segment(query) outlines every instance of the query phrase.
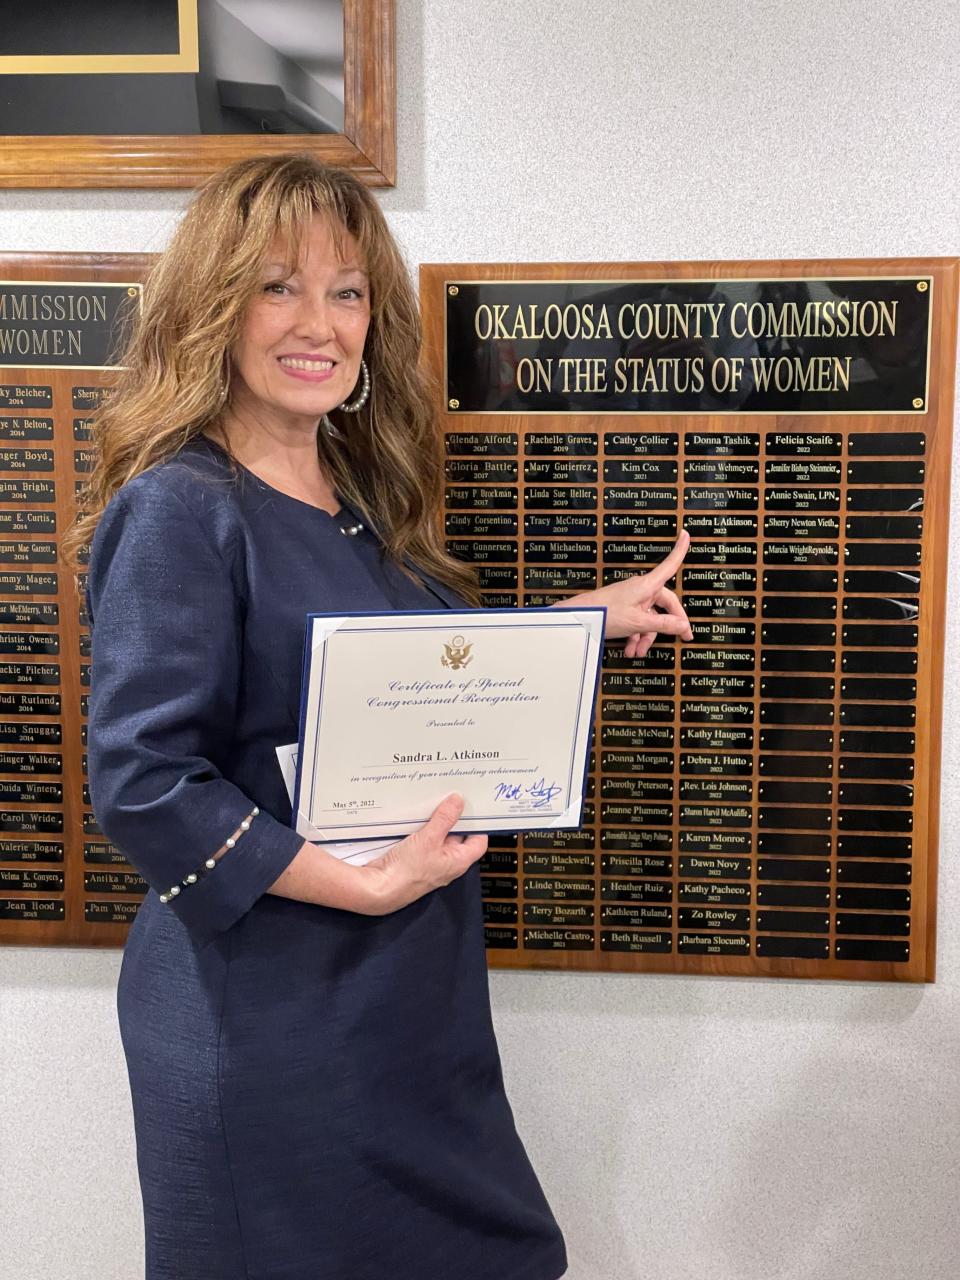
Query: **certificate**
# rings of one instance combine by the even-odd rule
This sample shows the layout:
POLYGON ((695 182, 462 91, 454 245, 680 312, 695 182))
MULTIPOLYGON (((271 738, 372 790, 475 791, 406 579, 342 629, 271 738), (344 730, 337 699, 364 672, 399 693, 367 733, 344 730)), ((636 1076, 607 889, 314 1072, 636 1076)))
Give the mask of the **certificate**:
POLYGON ((576 827, 580 820, 602 645, 605 609, 455 610, 308 616, 293 813, 297 832, 312 842, 408 835, 418 829, 452 790, 464 795, 465 811, 453 830, 464 833, 576 827))

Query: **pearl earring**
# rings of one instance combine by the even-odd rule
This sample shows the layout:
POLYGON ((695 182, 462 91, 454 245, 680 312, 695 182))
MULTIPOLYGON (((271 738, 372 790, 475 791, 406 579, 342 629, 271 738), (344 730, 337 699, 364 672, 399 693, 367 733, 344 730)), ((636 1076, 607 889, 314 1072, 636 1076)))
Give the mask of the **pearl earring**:
POLYGON ((371 389, 371 380, 368 368, 365 361, 361 359, 361 374, 363 383, 361 392, 357 399, 351 404, 344 403, 339 406, 340 411, 347 413, 356 413, 364 407, 369 397, 371 389))

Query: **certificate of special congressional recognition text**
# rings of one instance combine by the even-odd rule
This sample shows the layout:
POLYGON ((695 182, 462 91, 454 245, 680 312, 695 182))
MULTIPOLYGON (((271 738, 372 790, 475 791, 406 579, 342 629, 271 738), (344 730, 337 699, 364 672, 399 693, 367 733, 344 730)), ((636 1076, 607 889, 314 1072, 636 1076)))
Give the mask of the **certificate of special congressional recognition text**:
POLYGON ((463 794, 466 808, 454 831, 515 831, 579 826, 606 610, 544 608, 308 616, 294 814, 296 831, 311 842, 400 836, 416 832, 450 791, 463 794))

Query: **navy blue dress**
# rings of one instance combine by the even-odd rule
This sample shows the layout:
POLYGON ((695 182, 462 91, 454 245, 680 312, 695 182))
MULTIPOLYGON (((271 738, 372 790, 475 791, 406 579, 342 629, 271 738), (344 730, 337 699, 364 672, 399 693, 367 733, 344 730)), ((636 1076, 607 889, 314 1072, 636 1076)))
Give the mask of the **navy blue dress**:
POLYGON ((460 598, 438 582, 423 590, 382 562, 374 535, 343 536, 338 518, 274 490, 245 470, 236 478, 220 448, 202 439, 124 486, 104 511, 91 551, 88 597, 93 626, 89 748, 90 786, 99 825, 151 885, 124 949, 117 1004, 131 1086, 145 1218, 146 1280, 554 1280, 565 1271, 564 1243, 514 1127, 491 1023, 477 870, 391 915, 372 917, 282 899, 265 892, 300 849, 274 748, 296 739, 306 612, 458 607, 460 598), (212 871, 164 905, 158 896, 217 851, 255 804, 261 813, 212 871))

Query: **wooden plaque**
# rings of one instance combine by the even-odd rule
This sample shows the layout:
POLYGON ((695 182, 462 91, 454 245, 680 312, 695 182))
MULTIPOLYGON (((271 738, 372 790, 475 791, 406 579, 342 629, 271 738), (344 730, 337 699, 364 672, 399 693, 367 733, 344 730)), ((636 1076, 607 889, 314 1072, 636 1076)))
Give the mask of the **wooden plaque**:
POLYGON ((59 563, 59 540, 76 511, 76 490, 90 464, 87 419, 112 378, 116 346, 128 309, 138 307, 142 280, 150 259, 145 255, 0 254, 0 943, 22 944, 120 945, 146 888, 142 880, 99 831, 89 801, 86 770, 86 702, 89 690, 89 637, 76 584, 59 563))
MULTIPOLYGON (((344 124, 342 133, 239 133, 96 133, 91 135, 15 134, 3 136, 0 154, 0 188, 172 188, 197 186, 218 170, 240 159, 284 153, 309 152, 325 163, 354 171, 368 186, 393 187, 396 172, 395 0, 343 0, 344 124)), ((170 92, 183 103, 214 88, 209 76, 197 77, 198 21, 196 0, 163 6, 180 10, 179 55, 140 58, 135 52, 121 57, 0 57, 0 76, 72 73, 113 76, 122 71, 145 71, 157 82, 166 74, 178 77, 170 92)), ((269 95, 277 86, 255 83, 249 87, 269 95)), ((59 37, 50 44, 59 48, 59 37)))
POLYGON ((478 564, 488 605, 541 607, 640 571, 663 558, 681 526, 693 540, 677 585, 695 632, 693 644, 657 644, 643 660, 624 660, 621 641, 606 646, 583 827, 493 838, 483 868, 488 955, 493 966, 917 981, 934 980, 941 697, 958 265, 954 259, 842 261, 432 265, 420 269, 426 359, 436 380, 447 448, 446 529, 450 551, 478 564))

